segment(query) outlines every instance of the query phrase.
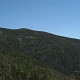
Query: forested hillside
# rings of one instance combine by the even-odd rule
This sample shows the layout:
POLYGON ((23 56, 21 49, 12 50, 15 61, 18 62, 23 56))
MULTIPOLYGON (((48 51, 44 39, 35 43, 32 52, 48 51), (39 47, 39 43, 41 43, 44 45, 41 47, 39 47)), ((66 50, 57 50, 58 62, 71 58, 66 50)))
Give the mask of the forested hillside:
POLYGON ((1 79, 4 80, 14 79, 17 80, 50 80, 74 80, 69 78, 70 77, 73 77, 74 78, 78 80, 79 80, 80 76, 79 78, 80 71, 79 69, 80 61, 80 40, 59 36, 45 32, 31 30, 22 28, 22 29, 11 30, 11 29, 0 28, 0 58, 1 56, 0 64, 1 62, 0 71, 1 79), (32 76, 36 78, 33 79, 32 76), (69 77, 65 77, 68 76, 70 76, 69 77), (65 74, 66 76, 64 76, 65 74), (36 74, 33 74, 34 73, 36 74))
POLYGON ((76 80, 72 78, 70 78, 68 77, 62 74, 61 74, 54 70, 50 69, 45 66, 44 66, 33 60, 29 59, 28 59, 22 55, 18 54, 15 53, 10 51, 11 50, 5 50, 7 49, 3 50, 5 49, 1 50, 0 51, 0 80, 76 80))

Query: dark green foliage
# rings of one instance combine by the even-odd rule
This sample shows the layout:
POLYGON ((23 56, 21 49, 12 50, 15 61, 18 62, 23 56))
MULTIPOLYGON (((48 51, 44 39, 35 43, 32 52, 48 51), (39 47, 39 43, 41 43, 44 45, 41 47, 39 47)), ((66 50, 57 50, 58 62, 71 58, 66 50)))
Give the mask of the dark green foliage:
MULTIPOLYGON (((70 78, 68 78, 68 77, 61 74, 53 70, 49 69, 48 68, 44 66, 39 66, 42 65, 34 61, 30 60, 23 56, 19 54, 17 56, 17 54, 12 52, 8 50, 9 51, 3 50, 5 51, 1 51, 0 54, 0 80, 70 80, 70 78)), ((73 78, 72 80, 74 80, 73 78)))
MULTIPOLYGON (((27 70, 31 70, 29 69, 35 70, 33 69, 32 68, 32 66, 35 67, 37 61, 37 65, 41 67, 42 67, 43 64, 45 66, 52 69, 53 70, 55 70, 63 74, 70 76, 79 68, 80 60, 80 40, 74 39, 58 36, 51 34, 43 32, 33 31, 34 30, 24 29, 12 30, 8 29, 0 28, 0 49, 1 53, 4 53, 4 56, 6 54, 10 54, 10 55, 13 53, 17 54, 12 56, 8 57, 6 61, 9 61, 6 65, 9 63, 10 67, 7 66, 7 67, 3 66, 4 65, 1 61, 3 67, 2 71, 4 68, 6 72, 6 69, 11 69, 11 70, 9 74, 11 74, 11 75, 11 76, 18 77, 19 79, 23 77, 25 78, 25 77, 28 78, 31 74, 31 77, 29 79, 31 80, 33 76, 36 77, 38 74, 34 71, 35 73, 34 75, 33 72, 29 73, 28 76, 28 77, 25 75, 26 73, 24 70, 26 67, 27 65, 27 69, 27 70), (25 65, 24 64, 20 64, 26 62, 25 61, 24 59, 24 58, 20 58, 18 56, 17 58, 15 57, 17 56, 15 55, 20 56, 18 55, 25 56, 25 58, 26 58, 34 61, 34 63, 31 60, 29 64, 29 65, 27 64, 25 65), (15 69, 15 73, 13 74, 12 75, 11 73, 14 73, 13 72, 15 69), (35 65, 31 65, 32 63, 35 65), (23 66, 22 68, 22 65, 23 65, 24 65, 24 68, 23 66), (22 59, 24 60, 24 62, 22 60, 22 59), (16 74, 18 75, 16 76, 15 74, 16 74), (16 58, 16 59, 13 59, 15 58, 16 58), (21 70, 23 69, 23 71, 21 70), (9 52, 10 51, 12 52, 9 52)), ((41 80, 45 78, 47 78, 46 80, 49 78, 45 75, 49 75, 48 74, 44 75, 44 76, 41 80)), ((58 79, 60 78, 56 79, 55 77, 55 80, 59 80, 62 78, 58 79)), ((7 78, 12 78, 9 76, 7 76, 7 78)), ((38 80, 41 78, 37 77, 38 79, 38 80)), ((5 56, 5 60, 6 58, 7 55, 5 56)), ((2 72, 5 74, 3 70, 2 72)), ((1 59, 2 61, 2 56, 1 59)), ((28 60, 27 62, 29 62, 28 60)), ((3 60, 4 62, 4 59, 3 60)))
POLYGON ((72 75, 75 79, 80 80, 80 66, 79 64, 79 69, 75 71, 73 75, 72 75))

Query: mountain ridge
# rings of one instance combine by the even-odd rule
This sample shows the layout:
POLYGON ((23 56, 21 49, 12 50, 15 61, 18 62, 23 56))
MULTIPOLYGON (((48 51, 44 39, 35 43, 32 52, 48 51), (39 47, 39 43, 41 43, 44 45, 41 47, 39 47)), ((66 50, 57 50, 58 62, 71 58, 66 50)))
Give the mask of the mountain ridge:
POLYGON ((6 28, 0 27, 0 29, 4 29, 13 30, 29 30, 33 31, 46 33, 50 34, 61 37, 67 38, 71 39, 80 40, 79 38, 72 37, 64 36, 57 34, 52 33, 47 31, 35 30, 36 29, 32 30, 34 29, 24 28, 26 27, 20 28, 13 28, 15 29, 10 28, 6 28))
POLYGON ((24 57, 25 55, 27 59, 32 59, 30 60, 38 61, 40 64, 45 65, 45 66, 50 68, 51 69, 58 71, 58 72, 66 75, 69 76, 73 75, 75 71, 77 71, 79 69, 80 59, 80 40, 78 39, 68 38, 60 36, 59 36, 49 33, 41 31, 36 31, 28 29, 18 29, 14 30, 10 29, 0 28, 0 44, 1 50, 3 47, 3 49, 5 48, 12 51, 12 52, 23 55, 24 57))

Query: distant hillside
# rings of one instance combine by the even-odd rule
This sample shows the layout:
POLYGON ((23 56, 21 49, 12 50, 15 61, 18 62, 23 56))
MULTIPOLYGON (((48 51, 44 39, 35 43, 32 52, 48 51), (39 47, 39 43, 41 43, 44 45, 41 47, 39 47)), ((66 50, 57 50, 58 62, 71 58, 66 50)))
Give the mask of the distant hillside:
MULTIPOLYGON (((45 32, 31 30, 27 29, 22 29, 24 28, 20 29, 14 30, 2 28, 0 28, 0 49, 2 50, 4 49, 9 50, 12 52, 8 54, 10 54, 15 53, 15 55, 21 55, 26 57, 25 62, 27 58, 28 59, 33 60, 33 61, 45 66, 46 66, 46 71, 47 69, 47 67, 52 70, 55 70, 60 73, 68 76, 72 76, 72 75, 74 76, 72 77, 77 76, 73 74, 78 74, 76 73, 75 73, 78 69, 79 71, 80 57, 80 40, 76 39, 68 38, 59 36, 45 32)), ((12 65, 14 62, 15 56, 13 60, 11 56, 11 61, 13 61, 12 65)), ((51 80, 64 80, 66 79, 53 79, 51 80)), ((21 61, 22 61, 23 58, 20 57, 21 61)), ((48 76, 48 71, 47 70, 46 73, 48 76)), ((18 61, 20 60, 16 60, 16 62, 18 61)), ((40 66, 42 70, 42 68, 44 68, 40 66)), ((18 67, 20 65, 19 63, 18 67)), ((34 66, 36 65, 34 64, 33 64, 34 66)), ((23 66, 22 70, 24 68, 23 66)), ((45 69, 43 70, 44 72, 45 70, 45 69)), ((53 72, 55 71, 50 71, 53 72)), ((34 79, 29 79, 32 80, 34 79)), ((43 79, 46 80, 48 79, 43 79)), ((17 62, 16 64, 18 64, 17 62)), ((31 64, 30 66, 32 66, 31 64)), ((51 73, 50 75, 52 75, 51 73)), ((57 75, 56 73, 55 75, 57 75)), ((23 80, 25 80, 24 78, 23 80)))

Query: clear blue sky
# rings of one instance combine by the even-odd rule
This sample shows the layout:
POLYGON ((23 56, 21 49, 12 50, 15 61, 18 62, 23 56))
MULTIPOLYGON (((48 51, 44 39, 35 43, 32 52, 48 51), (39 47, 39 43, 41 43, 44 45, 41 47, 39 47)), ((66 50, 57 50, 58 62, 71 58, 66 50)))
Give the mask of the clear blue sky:
POLYGON ((76 38, 80 39, 80 0, 0 0, 0 27, 8 28, 12 28, 12 29, 16 28, 20 28, 23 27, 35 30, 44 31, 55 34, 64 36, 76 38))

